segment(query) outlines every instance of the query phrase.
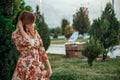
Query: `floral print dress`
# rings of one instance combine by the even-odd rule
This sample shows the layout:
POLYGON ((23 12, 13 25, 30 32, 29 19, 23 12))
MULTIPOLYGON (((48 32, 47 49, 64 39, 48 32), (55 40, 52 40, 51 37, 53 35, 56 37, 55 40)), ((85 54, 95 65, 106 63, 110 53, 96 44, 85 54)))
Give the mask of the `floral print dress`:
POLYGON ((16 68, 13 75, 12 80, 47 80, 47 70, 46 72, 45 67, 43 63, 44 61, 48 60, 48 58, 44 49, 43 45, 42 40, 37 31, 35 29, 34 34, 35 38, 33 39, 29 38, 29 36, 23 37, 19 34, 19 31, 18 33, 14 33, 12 34, 12 38, 17 48, 17 50, 19 50, 21 54, 20 55, 18 61, 16 65, 16 68))

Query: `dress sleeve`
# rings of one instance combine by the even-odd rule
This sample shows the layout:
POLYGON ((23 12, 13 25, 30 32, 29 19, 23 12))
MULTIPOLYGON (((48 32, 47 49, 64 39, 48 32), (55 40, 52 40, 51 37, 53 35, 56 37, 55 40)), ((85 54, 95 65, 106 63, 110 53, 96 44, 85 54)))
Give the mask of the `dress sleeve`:
POLYGON ((16 46, 21 46, 26 47, 30 45, 31 45, 31 44, 30 40, 28 36, 24 37, 23 37, 19 34, 15 33, 12 33, 12 38, 16 46))
POLYGON ((42 40, 39 34, 38 33, 37 31, 37 35, 39 42, 39 49, 38 49, 40 57, 40 61, 47 61, 48 59, 48 57, 44 48, 42 40))
POLYGON ((39 49, 40 61, 47 61, 48 59, 48 57, 44 48, 45 47, 40 47, 39 49))

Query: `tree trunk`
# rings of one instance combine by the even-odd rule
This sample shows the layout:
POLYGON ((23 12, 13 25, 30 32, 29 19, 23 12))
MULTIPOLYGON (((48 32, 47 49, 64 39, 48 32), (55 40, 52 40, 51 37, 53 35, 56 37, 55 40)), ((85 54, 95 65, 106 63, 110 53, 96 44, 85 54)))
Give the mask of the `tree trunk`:
POLYGON ((104 54, 103 52, 103 60, 104 62, 107 57, 107 54, 108 52, 107 50, 104 54))
POLYGON ((93 63, 93 59, 88 59, 87 61, 89 66, 92 67, 93 63))

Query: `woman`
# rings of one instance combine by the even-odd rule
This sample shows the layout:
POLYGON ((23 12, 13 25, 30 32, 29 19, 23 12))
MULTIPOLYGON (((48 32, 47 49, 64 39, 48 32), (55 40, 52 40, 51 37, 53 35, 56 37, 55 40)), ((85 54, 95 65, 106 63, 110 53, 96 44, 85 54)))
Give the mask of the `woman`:
POLYGON ((52 73, 52 70, 47 56, 43 46, 42 40, 40 36, 37 31, 37 30, 34 29, 35 25, 35 19, 36 19, 35 15, 27 11, 22 12, 19 16, 18 21, 18 22, 16 30, 12 33, 12 38, 17 48, 21 53, 19 57, 18 61, 16 65, 16 68, 13 75, 12 80, 49 80, 50 77, 52 73), (46 64, 48 70, 45 70, 45 68, 44 64, 46 64))

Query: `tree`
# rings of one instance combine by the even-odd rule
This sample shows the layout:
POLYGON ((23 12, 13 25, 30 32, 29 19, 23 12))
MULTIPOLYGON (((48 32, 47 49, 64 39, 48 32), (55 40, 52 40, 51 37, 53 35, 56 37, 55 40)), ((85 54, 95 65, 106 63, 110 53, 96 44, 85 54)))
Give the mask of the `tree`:
MULTIPOLYGON (((105 35, 107 36, 104 36, 104 39, 103 44, 106 49, 108 49, 108 52, 110 48, 118 44, 120 40, 119 36, 119 32, 120 26, 119 22, 115 16, 115 14, 113 9, 111 3, 107 3, 105 9, 102 14, 101 16, 101 20, 107 20, 110 24, 108 30, 105 35)), ((103 54, 103 60, 105 60, 107 56, 107 53, 103 54)))
POLYGON ((11 35, 12 33, 15 29, 15 25, 12 23, 16 16, 18 12, 16 9, 18 9, 18 8, 20 5, 20 3, 17 4, 17 2, 21 1, 19 0, 1 0, 0 3, 0 60, 1 58, 0 63, 0 80, 10 80, 12 76, 13 72, 14 71, 17 60, 18 54, 20 54, 16 51, 15 46, 13 43, 13 41, 11 39, 11 35))
POLYGON ((75 30, 79 31, 79 34, 83 34, 86 33, 90 25, 90 23, 88 15, 88 8, 83 7, 79 7, 81 8, 76 12, 77 13, 73 15, 73 26, 75 30))
POLYGON ((64 35, 66 25, 69 25, 69 23, 67 19, 63 18, 62 21, 61 25, 62 29, 62 35, 64 35))
POLYGON ((92 67, 93 63, 93 62, 99 55, 105 51, 105 50, 103 46, 100 42, 99 40, 95 40, 93 36, 92 36, 89 41, 88 43, 87 41, 84 47, 84 50, 82 52, 83 55, 87 57, 87 61, 89 66, 92 67))
POLYGON ((54 27, 54 31, 55 31, 53 35, 54 38, 58 38, 58 35, 61 35, 61 28, 60 27, 56 27, 55 29, 54 27))
POLYGON ((61 35, 61 28, 60 27, 56 27, 55 30, 55 32, 59 35, 61 35))
POLYGON ((64 34, 67 39, 70 38, 70 37, 73 33, 74 32, 76 31, 73 29, 74 28, 69 25, 66 25, 64 34))
POLYGON ((53 36, 55 33, 55 28, 49 28, 50 36, 53 36))
POLYGON ((23 11, 28 11, 33 12, 33 10, 31 6, 27 5, 26 6, 24 0, 13 0, 16 2, 12 4, 15 6, 13 10, 14 13, 13 18, 13 24, 15 25, 17 22, 19 14, 23 11), (18 5, 19 5, 19 6, 18 7, 18 5), (17 12, 17 13, 16 14, 16 12, 17 12))
POLYGON ((102 14, 101 17, 101 18, 94 20, 90 30, 90 35, 95 37, 95 39, 98 39, 104 47, 106 50, 105 54, 104 52, 103 55, 103 60, 105 60, 107 56, 108 50, 109 52, 111 48, 112 48, 119 43, 120 39, 120 33, 119 35, 120 26, 119 22, 115 16, 114 9, 113 11, 112 7, 110 3, 107 3, 105 9, 102 14))
POLYGON ((20 7, 22 2, 24 1, 22 0, 0 0, 0 60, 1 58, 0 63, 0 80, 11 80, 11 78, 13 74, 15 68, 19 53, 16 49, 15 45, 14 45, 12 40, 11 39, 11 35, 12 33, 15 29, 16 24, 19 12, 21 11, 21 7, 20 7))
POLYGON ((45 50, 47 50, 50 44, 50 37, 48 27, 46 23, 45 22, 43 14, 42 16, 39 10, 39 6, 37 4, 36 9, 36 13, 35 11, 36 19, 36 24, 38 31, 38 32, 40 35, 42 39, 44 47, 45 47, 45 50))
POLYGON ((105 35, 108 30, 109 25, 110 25, 108 21, 106 20, 102 21, 99 17, 98 19, 95 19, 92 24, 89 30, 90 31, 88 31, 91 36, 95 36, 94 37, 96 41, 97 39, 101 41, 101 39, 102 41, 105 35))
MULTIPOLYGON (((106 42, 107 34, 106 34, 108 31, 110 24, 107 20, 103 20, 103 22, 99 17, 97 20, 96 18, 93 22, 89 31, 90 36, 93 36, 95 40, 99 40, 101 44, 102 44, 105 49, 106 49, 104 46, 104 42, 106 42), (105 39, 105 37, 106 37, 106 38, 105 39)), ((102 54, 107 54, 108 52, 108 50, 107 50, 102 54)))

